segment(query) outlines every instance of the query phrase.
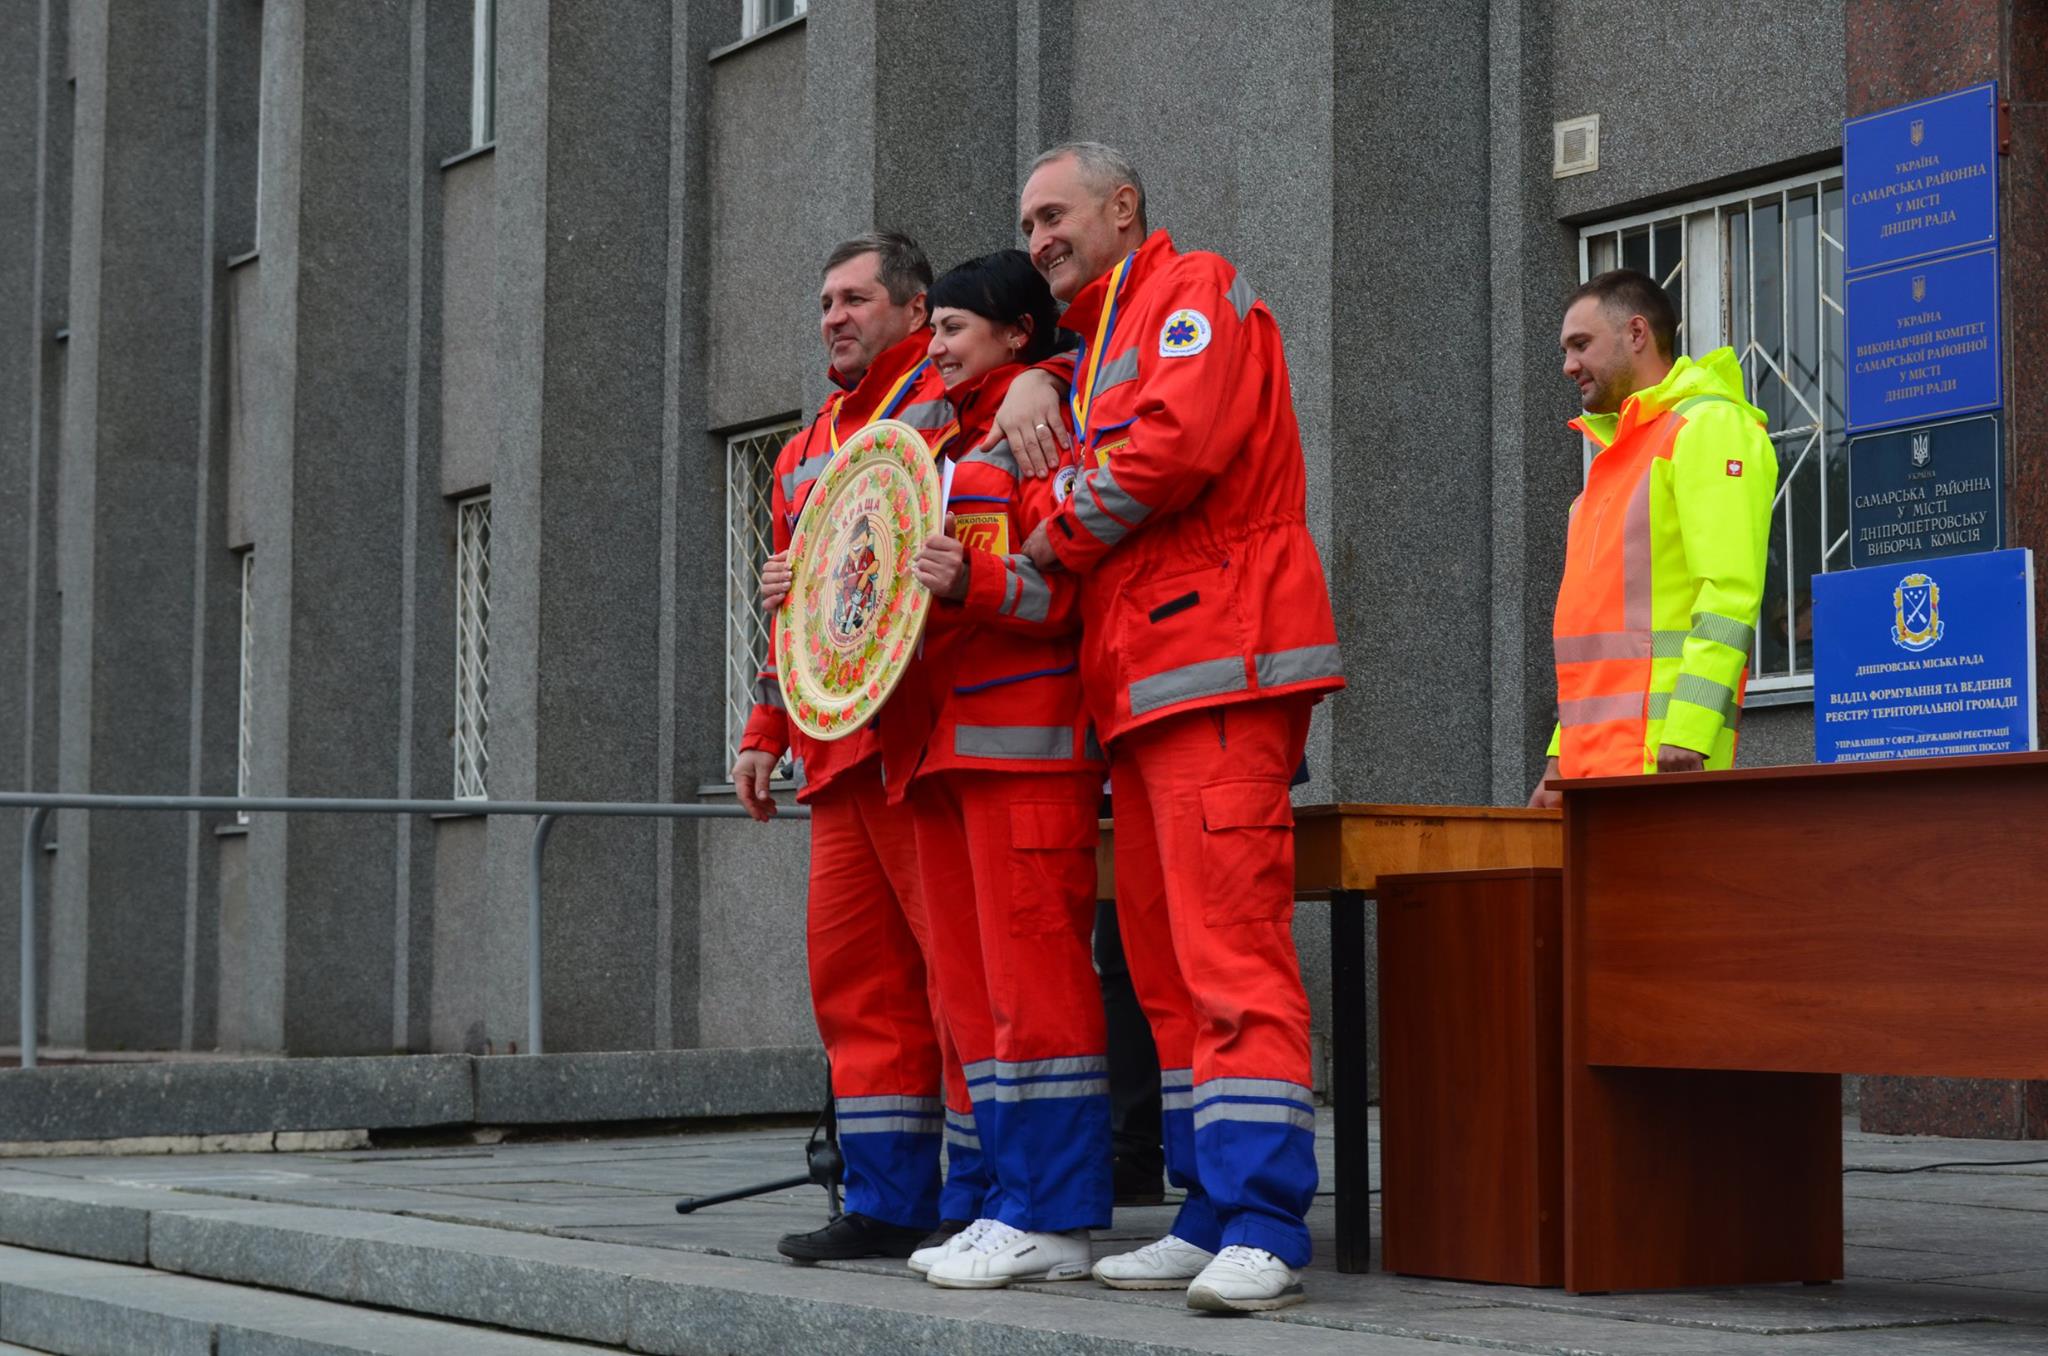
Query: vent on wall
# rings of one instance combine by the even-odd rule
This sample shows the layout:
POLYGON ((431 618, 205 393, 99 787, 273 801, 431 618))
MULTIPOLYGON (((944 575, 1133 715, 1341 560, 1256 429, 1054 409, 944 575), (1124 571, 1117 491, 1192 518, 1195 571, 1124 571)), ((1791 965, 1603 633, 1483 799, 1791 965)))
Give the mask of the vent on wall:
POLYGON ((1557 121, 1553 128, 1553 178, 1562 178, 1595 171, 1599 165, 1599 114, 1557 121))

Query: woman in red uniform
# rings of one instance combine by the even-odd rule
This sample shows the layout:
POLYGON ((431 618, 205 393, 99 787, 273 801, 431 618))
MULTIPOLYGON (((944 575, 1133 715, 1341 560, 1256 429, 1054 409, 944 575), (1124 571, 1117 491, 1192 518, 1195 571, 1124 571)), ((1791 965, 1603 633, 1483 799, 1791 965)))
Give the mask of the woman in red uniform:
MULTIPOLYGON (((1082 1279, 1090 1273, 1089 1228, 1108 1226, 1112 1209, 1104 1017, 1089 947, 1095 904, 1097 817, 1104 763, 1086 717, 1079 681, 1074 580, 1040 573, 1021 552, 1022 542, 1072 488, 1077 468, 1022 480, 1005 444, 966 456, 953 468, 947 501, 949 533, 928 539, 915 562, 917 578, 936 595, 918 682, 929 695, 931 723, 909 790, 942 1009, 965 1072, 971 1106, 948 1105, 948 1145, 980 1150, 992 1182, 978 1219, 911 1259, 933 1284, 950 1288, 995 1288, 1020 1280, 1082 1279)), ((1015 375, 1054 351, 1057 304, 1024 253, 1008 250, 968 261, 939 278, 930 292, 934 332, 929 351, 960 418, 956 450, 976 446, 1015 375)))

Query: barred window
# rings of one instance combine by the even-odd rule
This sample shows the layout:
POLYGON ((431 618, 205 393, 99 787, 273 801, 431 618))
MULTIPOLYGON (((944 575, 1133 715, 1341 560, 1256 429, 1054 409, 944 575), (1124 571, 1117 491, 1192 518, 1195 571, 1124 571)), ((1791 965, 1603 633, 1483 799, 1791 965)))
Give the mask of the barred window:
MULTIPOLYGON (((235 794, 238 798, 250 796, 250 760, 252 740, 252 591, 254 550, 250 549, 241 553, 240 562, 237 752, 235 794)), ((248 811, 237 811, 237 824, 249 824, 248 811)))
POLYGON ((1836 168, 1583 229, 1579 243, 1582 280, 1614 267, 1633 267, 1659 279, 1680 309, 1679 352, 1700 356, 1721 345, 1733 345, 1744 371, 1747 398, 1765 412, 1780 474, 1750 691, 1754 693, 1811 688, 1811 576, 1848 566, 1848 515, 1842 319, 1842 175, 1836 168))
POLYGON ((737 749, 753 705, 757 678, 768 651, 768 623, 758 598, 761 562, 773 551, 772 486, 776 457, 782 445, 798 430, 798 424, 786 422, 729 436, 726 449, 727 528, 726 537, 726 573, 727 589, 725 655, 726 680, 725 745, 728 755, 737 749))
POLYGON ((452 739, 454 772, 453 796, 458 799, 485 799, 487 771, 490 547, 490 497, 485 493, 457 504, 455 628, 456 632, 455 717, 452 739))
POLYGON ((749 37, 767 28, 806 13, 809 0, 741 0, 742 14, 741 38, 749 37))

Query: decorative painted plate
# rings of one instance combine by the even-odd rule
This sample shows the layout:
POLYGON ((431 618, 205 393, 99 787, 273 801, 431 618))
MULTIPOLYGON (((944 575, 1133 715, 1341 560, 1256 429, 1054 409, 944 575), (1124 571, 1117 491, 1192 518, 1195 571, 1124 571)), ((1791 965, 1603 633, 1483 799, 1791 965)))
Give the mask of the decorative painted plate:
POLYGON ((913 579, 912 562, 923 541, 943 525, 940 478, 930 450, 918 432, 904 423, 886 419, 864 427, 843 444, 819 479, 793 532, 789 557, 793 585, 777 616, 777 661, 789 714, 804 732, 821 740, 836 740, 858 729, 883 705, 913 658, 930 603, 930 593, 913 579))

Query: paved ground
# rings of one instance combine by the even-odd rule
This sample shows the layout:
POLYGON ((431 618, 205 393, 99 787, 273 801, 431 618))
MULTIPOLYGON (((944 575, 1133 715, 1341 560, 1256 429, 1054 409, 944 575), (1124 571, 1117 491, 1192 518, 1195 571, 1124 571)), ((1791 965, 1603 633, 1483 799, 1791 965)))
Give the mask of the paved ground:
MULTIPOLYGON (((1310 1303, 1278 1316, 1280 1323, 1352 1332, 1357 1352, 1420 1352, 1426 1342, 1541 1353, 2012 1353, 2048 1351, 2048 1164, 2019 1167, 1967 1167, 1904 1175, 1857 1172, 1846 1178, 1849 1279, 1840 1285, 1576 1298, 1557 1292, 1420 1281, 1381 1274, 1342 1276, 1320 1261, 1307 1278, 1310 1303)), ((217 1216, 242 1201, 325 1207, 701 1255, 703 1268, 773 1288, 784 1265, 772 1250, 778 1234, 821 1221, 824 1193, 810 1186, 679 1218, 673 1199, 801 1171, 802 1128, 724 1128, 673 1136, 368 1150, 346 1153, 36 1160, 6 1163, 0 1186, 72 1182, 82 1186, 166 1188, 217 1216)), ((1187 1350, 1237 1350, 1255 1332, 1286 1333, 1197 1317, 1180 1308, 1178 1297, 1116 1294, 1085 1283, 1029 1288, 1075 1303, 1154 1307, 1159 1340, 1187 1350)), ((1893 1169, 1943 1161, 2048 1157, 2048 1145, 1875 1137, 1849 1132, 1846 1162, 1893 1169)), ((1120 1211, 1114 1229, 1098 1236, 1097 1254, 1156 1236, 1171 1221, 1171 1206, 1120 1211)), ((894 1264, 857 1264, 847 1269, 875 1272, 874 1293, 928 1306, 926 1297, 893 1287, 922 1287, 894 1264)), ((1325 1258, 1330 1250, 1331 1201, 1324 1195, 1310 1220, 1325 1258)), ((1043 1304, 1020 1296, 975 1297, 973 1311, 999 1318, 1002 1305, 1043 1304)), ((1302 1348, 1323 1349, 1311 1332, 1292 1329, 1302 1348)))

